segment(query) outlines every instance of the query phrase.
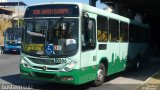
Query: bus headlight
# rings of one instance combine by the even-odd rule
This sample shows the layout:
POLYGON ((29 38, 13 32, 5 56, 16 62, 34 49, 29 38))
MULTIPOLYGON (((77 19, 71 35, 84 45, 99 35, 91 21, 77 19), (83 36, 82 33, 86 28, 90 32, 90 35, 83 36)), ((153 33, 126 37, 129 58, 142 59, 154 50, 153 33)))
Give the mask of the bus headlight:
POLYGON ((21 57, 21 62, 22 66, 27 68, 31 68, 29 64, 22 58, 21 57))
POLYGON ((64 72, 68 72, 73 70, 76 66, 77 64, 78 66, 78 62, 74 61, 71 62, 62 68, 60 71, 64 72))

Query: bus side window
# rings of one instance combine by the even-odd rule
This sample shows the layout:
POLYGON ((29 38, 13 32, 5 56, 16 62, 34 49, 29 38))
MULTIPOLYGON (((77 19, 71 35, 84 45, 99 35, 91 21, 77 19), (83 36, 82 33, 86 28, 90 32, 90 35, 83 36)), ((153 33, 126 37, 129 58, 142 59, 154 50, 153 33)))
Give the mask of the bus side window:
POLYGON ((119 21, 113 19, 109 19, 109 41, 112 42, 119 42, 119 21))
POLYGON ((95 32, 95 28, 96 30, 95 25, 95 20, 90 18, 84 18, 84 22, 83 25, 84 27, 82 33, 82 49, 83 51, 87 50, 94 49, 96 45, 96 40, 95 36, 96 38, 95 32))
POLYGON ((100 42, 107 42, 108 40, 108 18, 101 16, 97 16, 97 40, 100 42))
POLYGON ((120 42, 128 42, 128 36, 129 28, 128 23, 120 22, 120 42))

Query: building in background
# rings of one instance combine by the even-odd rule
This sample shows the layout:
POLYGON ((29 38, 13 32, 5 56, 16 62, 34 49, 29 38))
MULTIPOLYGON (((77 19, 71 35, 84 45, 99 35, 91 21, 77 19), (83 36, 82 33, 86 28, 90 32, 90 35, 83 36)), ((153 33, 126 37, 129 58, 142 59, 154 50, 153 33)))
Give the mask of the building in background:
POLYGON ((7 29, 9 27, 14 27, 19 26, 19 17, 23 17, 25 9, 26 4, 22 2, 9 2, 6 0, 0 0, 0 45, 4 44, 3 43, 3 31, 7 29), (18 8, 19 6, 19 10, 18 8), (18 25, 17 23, 18 21, 18 25))
POLYGON ((7 2, 7 0, 0 0, 0 2, 7 2))
POLYGON ((0 10, 1 8, 0 13, 0 18, 11 19, 13 18, 16 19, 16 17, 23 17, 25 9, 26 4, 23 2, 7 2, 7 0, 0 0, 0 10))

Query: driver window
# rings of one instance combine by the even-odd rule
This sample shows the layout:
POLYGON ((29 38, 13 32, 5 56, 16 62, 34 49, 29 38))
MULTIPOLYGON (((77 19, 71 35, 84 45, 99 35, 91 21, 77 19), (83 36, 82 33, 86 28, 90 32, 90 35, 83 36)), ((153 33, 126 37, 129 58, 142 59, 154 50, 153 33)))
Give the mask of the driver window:
POLYGON ((95 24, 95 20, 91 18, 84 18, 84 19, 83 23, 84 21, 83 26, 84 27, 82 31, 82 51, 91 50, 89 49, 94 49, 96 46, 96 36, 95 31, 96 29, 95 24))

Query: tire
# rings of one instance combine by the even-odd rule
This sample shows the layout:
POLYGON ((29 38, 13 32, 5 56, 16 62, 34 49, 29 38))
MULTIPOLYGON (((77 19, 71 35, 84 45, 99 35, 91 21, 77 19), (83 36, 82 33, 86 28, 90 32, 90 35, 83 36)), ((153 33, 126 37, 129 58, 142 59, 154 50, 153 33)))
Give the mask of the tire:
POLYGON ((135 65, 134 69, 137 70, 141 67, 142 63, 141 65, 142 59, 142 57, 141 56, 137 56, 135 65))
POLYGON ((95 87, 96 86, 97 87, 102 85, 105 79, 106 71, 105 73, 105 68, 104 64, 100 63, 99 68, 97 71, 97 77, 94 81, 93 83, 95 87))

